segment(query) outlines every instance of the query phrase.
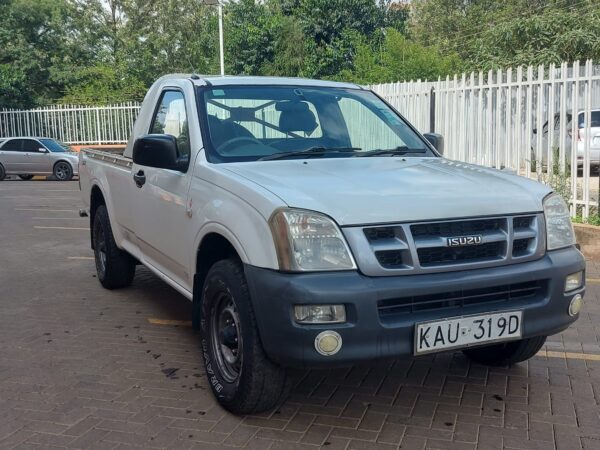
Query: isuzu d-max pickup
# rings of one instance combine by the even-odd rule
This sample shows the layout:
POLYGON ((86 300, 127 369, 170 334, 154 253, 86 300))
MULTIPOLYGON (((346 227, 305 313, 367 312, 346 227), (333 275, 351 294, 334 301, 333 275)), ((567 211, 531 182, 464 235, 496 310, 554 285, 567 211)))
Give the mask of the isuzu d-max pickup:
POLYGON ((124 153, 82 150, 79 165, 83 215, 89 215, 98 279, 108 290, 130 285, 137 264, 142 264, 193 302, 192 324, 200 330, 199 356, 203 358, 210 386, 220 403, 235 414, 269 410, 285 396, 290 384, 287 368, 336 367, 376 358, 403 358, 459 349, 479 364, 510 365, 535 356, 549 336, 565 329, 578 318, 585 287, 585 262, 577 247, 566 203, 547 186, 507 172, 444 159, 441 135, 421 135, 395 109, 373 92, 353 84, 301 79, 172 75, 158 79, 147 94, 124 153))

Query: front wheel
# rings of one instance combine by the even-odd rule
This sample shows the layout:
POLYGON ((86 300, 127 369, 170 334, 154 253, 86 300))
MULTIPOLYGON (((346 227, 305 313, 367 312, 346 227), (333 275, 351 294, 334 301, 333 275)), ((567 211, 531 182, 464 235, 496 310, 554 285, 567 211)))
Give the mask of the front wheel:
POLYGON ((200 315, 203 356, 208 379, 214 395, 223 407, 234 414, 246 414, 262 412, 274 408, 287 395, 290 386, 285 369, 271 362, 265 354, 261 343, 248 289, 242 266, 238 261, 228 259, 219 261, 212 266, 207 275, 202 292, 200 315))
POLYGON ((105 206, 101 205, 97 209, 95 213, 92 232, 96 268, 98 278, 103 287, 109 289, 115 289, 129 286, 133 280, 135 273, 136 262, 129 254, 118 248, 115 242, 110 223, 108 212, 105 206))
POLYGON ((53 174, 56 179, 60 181, 70 181, 73 177, 73 170, 71 165, 67 162, 63 161, 60 161, 54 165, 53 174))
POLYGON ((6 175, 6 173, 4 168, 1 163, 0 166, 0 181, 3 181, 5 179, 6 175))
POLYGON ((22 175, 18 175, 21 180, 28 181, 32 179, 33 177, 33 175, 27 174, 20 174, 22 175))
POLYGON ((468 349, 463 350, 463 353, 472 360, 483 365, 498 366, 512 365, 529 359, 537 354, 544 344, 546 340, 546 336, 536 337, 483 347, 468 349))

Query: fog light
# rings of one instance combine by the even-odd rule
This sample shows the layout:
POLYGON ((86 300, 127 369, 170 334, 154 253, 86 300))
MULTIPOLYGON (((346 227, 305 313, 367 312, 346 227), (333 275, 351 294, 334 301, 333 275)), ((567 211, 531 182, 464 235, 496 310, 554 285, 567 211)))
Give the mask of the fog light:
POLYGON ((303 324, 325 324, 342 323, 346 322, 346 314, 344 305, 294 305, 294 314, 296 322, 303 324))
POLYGON ((567 292, 575 290, 581 287, 583 282, 583 272, 581 271, 576 273, 571 274, 566 277, 564 292, 567 292))
POLYGON ((328 330, 329 331, 324 331, 318 334, 315 339, 315 347, 318 353, 325 356, 330 356, 336 354, 340 349, 342 345, 342 338, 337 332, 328 330))
POLYGON ((570 316, 576 316, 580 311, 583 305, 582 295, 578 294, 573 297, 573 298, 570 303, 568 312, 570 316))

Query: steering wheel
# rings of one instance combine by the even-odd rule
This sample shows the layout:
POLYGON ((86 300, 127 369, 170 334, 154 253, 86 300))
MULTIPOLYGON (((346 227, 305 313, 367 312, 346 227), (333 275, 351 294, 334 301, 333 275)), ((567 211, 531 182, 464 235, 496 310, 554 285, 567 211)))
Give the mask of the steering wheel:
POLYGON ((257 144, 263 146, 264 144, 255 138, 249 137, 243 136, 245 137, 237 137, 230 140, 220 145, 216 150, 217 152, 226 154, 231 153, 233 149, 229 148, 233 146, 238 144, 242 142, 247 142, 251 144, 257 144))

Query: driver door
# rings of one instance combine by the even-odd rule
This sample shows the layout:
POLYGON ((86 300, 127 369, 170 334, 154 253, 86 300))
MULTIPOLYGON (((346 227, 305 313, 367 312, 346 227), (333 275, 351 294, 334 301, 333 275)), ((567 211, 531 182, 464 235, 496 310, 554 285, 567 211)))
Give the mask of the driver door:
MULTIPOLYGON (((133 222, 137 244, 141 251, 146 262, 168 276, 187 289, 191 289, 189 281, 191 277, 188 267, 191 255, 189 232, 191 227, 187 209, 187 202, 193 169, 190 163, 186 172, 156 168, 134 164, 132 170, 131 186, 134 212, 133 222), (144 183, 140 186, 134 182, 133 174, 145 177, 144 183)), ((179 158, 190 158, 190 144, 188 122, 189 113, 183 92, 175 88, 166 88, 162 93, 156 106, 148 134, 171 134, 177 139, 179 158)))

